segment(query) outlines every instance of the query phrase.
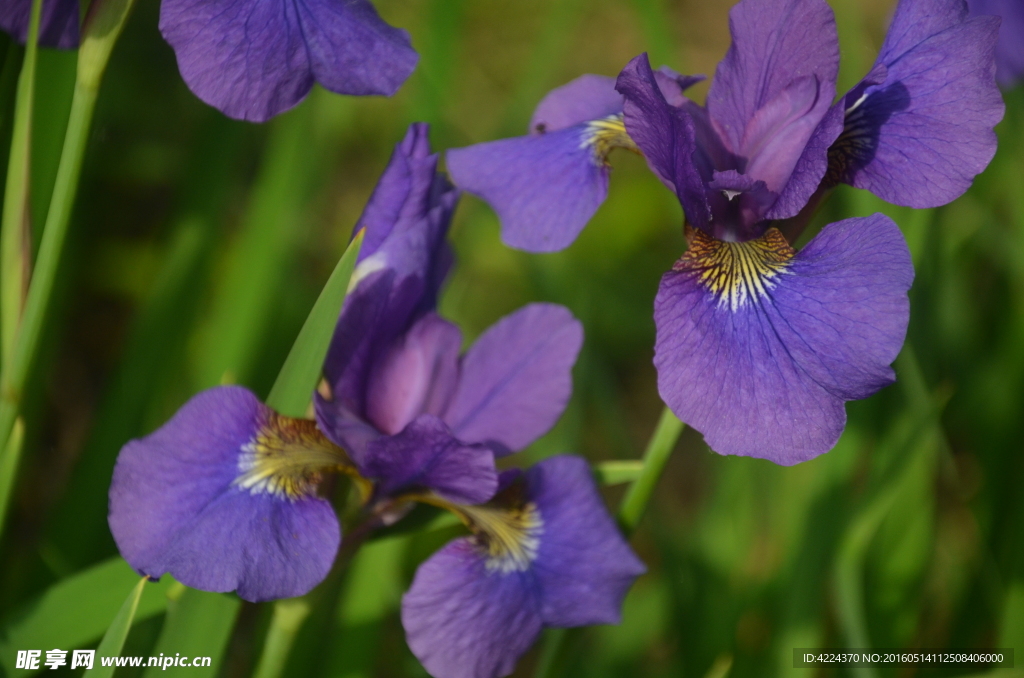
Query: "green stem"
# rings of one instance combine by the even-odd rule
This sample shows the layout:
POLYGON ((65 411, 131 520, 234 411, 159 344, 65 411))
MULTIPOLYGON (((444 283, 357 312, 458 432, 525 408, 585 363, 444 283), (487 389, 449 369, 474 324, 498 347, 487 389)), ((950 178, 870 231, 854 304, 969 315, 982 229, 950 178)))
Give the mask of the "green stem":
POLYGON ((685 425, 675 416, 669 408, 665 407, 643 457, 643 468, 639 477, 629 488, 621 505, 618 518, 625 533, 631 534, 636 528, 644 514, 654 489, 685 425))
POLYGON ((254 674, 255 678, 279 678, 284 668, 296 635, 311 609, 307 600, 300 598, 279 601, 275 604, 271 624, 267 634, 261 658, 254 674))
MULTIPOLYGON (((83 30, 83 36, 78 56, 76 81, 66 134, 35 267, 29 284, 21 321, 14 338, 9 361, 5 361, 0 372, 0 441, 8 441, 18 415, 27 378, 38 349, 41 332, 51 303, 51 298, 75 200, 90 128, 101 81, 113 49, 132 7, 133 0, 96 0, 90 7, 83 30)), ((20 450, 12 448, 8 452, 6 448, 0 452, 0 467, 12 473, 16 472, 20 450)), ((7 501, 0 505, 0 526, 6 514, 7 501)))
POLYGON ((28 277, 28 261, 26 246, 30 246, 31 210, 29 198, 30 178, 31 134, 38 48, 37 42, 41 15, 41 0, 33 0, 25 54, 18 82, 11 145, 4 197, 2 224, 0 228, 0 320, 0 353, 4 367, 10 362, 23 305, 28 277))

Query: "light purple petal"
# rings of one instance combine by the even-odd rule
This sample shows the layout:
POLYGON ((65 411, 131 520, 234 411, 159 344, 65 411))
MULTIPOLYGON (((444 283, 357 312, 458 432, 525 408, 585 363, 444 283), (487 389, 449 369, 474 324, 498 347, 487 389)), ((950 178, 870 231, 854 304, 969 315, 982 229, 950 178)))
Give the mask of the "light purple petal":
POLYGON ((615 79, 607 76, 585 74, 549 92, 538 105, 531 119, 529 129, 530 133, 537 135, 552 132, 622 112, 622 96, 615 91, 615 79))
POLYGON ((109 525, 122 556, 139 572, 156 578, 168 572, 187 586, 221 592, 237 590, 239 597, 255 601, 302 595, 319 583, 330 569, 340 542, 339 523, 329 503, 315 495, 292 499, 236 486, 241 456, 267 420, 270 411, 249 392, 241 387, 219 387, 200 393, 183 406, 169 422, 146 438, 129 442, 120 453, 111 484, 109 525))
POLYGON ((512 247, 532 252, 550 252, 563 249, 573 242, 607 196, 609 168, 588 143, 588 126, 582 124, 542 134, 500 140, 447 151, 446 162, 453 181, 460 188, 488 202, 500 218, 503 242, 512 247))
POLYGON ((681 106, 690 100, 684 96, 684 92, 694 85, 707 79, 705 75, 682 75, 667 66, 662 66, 654 72, 655 79, 667 102, 673 106, 681 106))
POLYGON ((175 51, 182 77, 196 96, 230 116, 260 123, 296 105, 310 91, 315 79, 334 91, 355 94, 391 94, 411 72, 416 60, 405 32, 385 25, 367 0, 352 0, 331 4, 323 0, 164 0, 161 5, 160 30, 175 51))
POLYGON ((996 52, 996 78, 1003 87, 1012 87, 1019 83, 1024 75, 1024 4, 1018 0, 968 0, 971 16, 982 16, 986 15, 999 16, 1002 20, 996 52))
POLYGON ((539 594, 535 581, 528 572, 501 573, 489 570, 478 546, 468 537, 450 543, 421 565, 402 601, 402 621, 409 647, 431 675, 437 678, 499 678, 512 672, 519 657, 526 652, 539 635, 542 625, 539 594))
POLYGON ((596 624, 616 624, 620 622, 622 602, 635 579, 647 570, 622 536, 599 495, 590 467, 582 457, 560 455, 546 459, 525 471, 528 499, 536 504, 543 522, 543 531, 537 556, 532 568, 543 592, 541 614, 546 626, 569 627, 596 624))
POLYGON ((428 489, 452 502, 467 504, 477 504, 485 502, 493 496, 498 486, 498 475, 495 467, 493 452, 483 446, 466 444, 455 438, 445 424, 434 416, 426 414, 417 418, 397 435, 381 437, 368 445, 365 462, 360 466, 364 475, 379 482, 378 492, 386 496, 417 489, 428 489))
POLYGON ((368 0, 296 0, 313 74, 319 84, 332 92, 351 95, 393 95, 415 69, 419 57, 411 46, 408 33, 385 23, 368 0))
POLYGON ((863 89, 863 101, 846 98, 847 113, 844 133, 834 145, 831 171, 839 174, 842 180, 872 192, 891 203, 920 208, 935 207, 949 202, 962 194, 988 164, 996 151, 996 136, 992 127, 1002 119, 1004 106, 994 79, 994 50, 998 33, 998 20, 989 16, 968 19, 964 0, 901 0, 877 62, 888 67, 885 82, 863 89))
MULTIPOLYGON (((44 47, 53 47, 61 49, 73 49, 79 45, 79 0, 44 0, 41 13, 38 44, 44 47)), ((4 0, 0 5, 0 28, 12 36, 21 44, 25 44, 30 20, 32 0, 4 0)))
POLYGON ((490 445, 498 454, 521 450, 552 427, 567 405, 572 389, 572 369, 583 341, 583 328, 567 309, 557 305, 537 303, 529 305, 501 319, 478 338, 462 360, 459 386, 443 417, 459 440, 490 445))
POLYGON ((456 326, 433 313, 429 313, 418 321, 384 353, 371 370, 368 387, 367 417, 381 432, 395 435, 420 414, 440 415, 448 405, 457 386, 459 369, 458 360, 461 347, 461 332, 456 326))
POLYGON ((844 107, 841 101, 827 112, 809 139, 784 188, 765 215, 770 220, 790 218, 798 214, 808 203, 809 199, 822 183, 828 170, 828 151, 843 129, 844 123, 844 107))
POLYGON ((812 110, 818 121, 825 115, 834 98, 839 61, 838 40, 833 12, 824 0, 743 0, 730 10, 730 29, 733 41, 728 52, 718 67, 709 92, 707 105, 711 118, 727 146, 734 152, 742 155, 743 140, 748 124, 761 109, 775 99, 797 79, 814 77, 821 89, 812 110))
MULTIPOLYGON (((714 243, 698 232, 689 252, 663 279, 655 304, 657 335, 655 361, 662 398, 682 420, 704 434, 706 442, 718 453, 762 457, 788 466, 826 452, 836 443, 845 423, 844 401, 866 397, 894 380, 890 365, 902 346, 908 322, 908 290, 914 276, 909 253, 899 229, 884 215, 832 223, 790 260, 784 240, 763 242, 786 263, 776 275, 740 275, 741 270, 765 270, 748 259, 729 274, 710 257, 722 247, 752 247, 753 242, 741 245, 714 243), (711 285, 733 280, 731 296, 712 292, 711 285)), ((718 262, 739 261, 727 256, 718 262)))
POLYGON ((624 116, 627 132, 643 152, 649 166, 658 177, 676 192, 689 222, 701 228, 708 226, 710 215, 702 180, 695 162, 695 134, 693 122, 684 110, 668 103, 657 84, 646 54, 641 54, 630 62, 619 75, 616 86, 625 98, 624 116))

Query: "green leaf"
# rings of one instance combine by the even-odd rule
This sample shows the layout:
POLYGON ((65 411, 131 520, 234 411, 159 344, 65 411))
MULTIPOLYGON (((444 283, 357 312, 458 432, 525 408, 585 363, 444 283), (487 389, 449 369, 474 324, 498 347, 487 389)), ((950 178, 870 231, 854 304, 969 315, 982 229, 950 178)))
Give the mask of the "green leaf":
POLYGON ((84 672, 93 678, 108 678, 114 674, 115 666, 103 666, 100 662, 99 657, 108 657, 119 656, 134 620, 144 587, 148 581, 148 577, 143 577, 136 585, 122 605, 99 645, 96 653, 97 657, 94 661, 94 667, 84 672))
MULTIPOLYGON (((3 639, 0 643, 0 665, 12 674, 17 649, 73 649, 89 645, 103 634, 110 619, 114 617, 126 595, 138 581, 138 576, 122 558, 116 557, 65 579, 55 584, 4 626, 3 639)), ((167 592, 173 581, 168 576, 145 587, 134 616, 140 620, 154 616, 167 608, 167 592)))
POLYGON ((365 230, 361 230, 352 241, 339 261, 306 320, 287 357, 266 401, 269 406, 288 416, 299 417, 304 415, 321 374, 323 364, 350 282, 364 237, 365 230))
POLYGON ((206 592, 188 588, 184 588, 170 606, 160 637, 150 656, 175 656, 179 654, 186 657, 211 657, 211 662, 209 667, 180 666, 174 667, 151 666, 143 673, 144 678, 166 678, 178 675, 194 678, 205 678, 215 676, 226 649, 241 603, 237 597, 231 595, 206 592))

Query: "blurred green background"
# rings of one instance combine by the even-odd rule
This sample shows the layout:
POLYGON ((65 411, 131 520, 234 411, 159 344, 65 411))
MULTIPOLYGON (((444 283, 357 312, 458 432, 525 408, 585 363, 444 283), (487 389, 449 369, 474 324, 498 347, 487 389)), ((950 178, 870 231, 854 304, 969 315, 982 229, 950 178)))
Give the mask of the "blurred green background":
MULTIPOLYGON (((422 59, 415 74, 394 99, 340 97, 318 89, 298 108, 261 127, 227 119, 195 98, 180 80, 172 52, 157 32, 158 1, 139 0, 104 81, 51 321, 26 401, 27 445, 0 545, 0 671, 12 674, 17 649, 94 647, 137 578, 118 557, 106 524, 106 497, 113 463, 122 443, 155 429, 195 392, 224 381, 243 383, 265 396, 301 324, 349 239, 352 226, 408 122, 429 121, 436 150, 524 133, 535 103, 550 89, 586 72, 613 75, 634 55, 647 50, 655 63, 710 76, 728 46, 727 3, 696 0, 377 0, 386 20, 409 31, 422 59)), ((848 405, 850 423, 836 450, 788 469, 762 460, 717 456, 691 431, 685 431, 633 544, 651 568, 627 597, 623 625, 570 634, 556 671, 566 676, 770 677, 964 675, 963 669, 793 669, 793 647, 1013 647, 1024 662, 1024 90, 1009 91, 998 156, 966 196, 945 208, 921 212, 892 208, 853 188, 835 193, 816 224, 885 210, 904 228, 916 263, 909 342, 896 365, 901 381, 870 399, 848 405)), ((679 205, 636 156, 616 153, 609 199, 576 243, 560 254, 530 255, 503 247, 491 209, 467 196, 451 230, 459 261, 440 304, 470 340, 496 319, 532 299, 569 305, 587 329, 572 401, 559 425, 518 459, 520 463, 569 450, 597 460, 638 458, 661 410, 651 361, 654 333, 651 308, 659 278, 684 249, 679 205)), ((452 534, 435 531, 373 540, 314 593, 283 675, 333 678, 426 676, 406 647, 396 609, 417 565, 452 534)), ((211 655, 213 669, 169 669, 165 675, 252 676, 271 622, 272 607, 188 590, 166 581, 148 586, 123 654, 211 655)), ((44 221, 70 103, 76 55, 42 50, 32 168, 34 223, 44 221)), ((893 3, 886 0, 834 0, 843 51, 840 91, 854 84, 873 62, 893 3)), ((0 152, 10 143, 10 90, 0 91, 0 152)), ((514 675, 533 676, 544 643, 537 644, 514 675)), ((0 54, 16 66, 21 50, 3 36, 0 54)), ((119 669, 116 675, 156 677, 157 671, 119 669)), ((623 491, 612 487, 607 496, 613 507, 623 491)))

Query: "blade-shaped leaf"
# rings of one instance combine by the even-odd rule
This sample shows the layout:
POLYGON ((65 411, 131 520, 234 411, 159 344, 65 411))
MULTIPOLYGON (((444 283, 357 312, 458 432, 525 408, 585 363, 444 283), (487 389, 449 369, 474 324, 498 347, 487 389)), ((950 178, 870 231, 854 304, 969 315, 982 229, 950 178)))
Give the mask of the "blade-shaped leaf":
MULTIPOLYGON (((73 649, 89 645, 102 635, 121 606, 126 594, 138 582, 138 576, 122 558, 116 557, 67 578, 55 584, 5 625, 0 648, 0 663, 9 675, 13 673, 17 649, 73 649)), ((143 588, 135 619, 142 620, 163 612, 167 606, 167 591, 174 581, 166 577, 143 588)))
MULTIPOLYGON (((115 617, 97 648, 97 657, 103 657, 119 656, 135 617, 144 588, 148 580, 147 576, 143 577, 132 590, 115 617)), ((113 675, 115 666, 104 666, 98 659, 94 661, 94 667, 84 672, 91 678, 108 678, 113 675)))
POLYGON ((300 417, 304 415, 322 371, 322 366, 341 310, 364 237, 364 231, 360 231, 352 241, 339 261, 306 320, 287 358, 267 399, 268 405, 286 416, 300 417))

